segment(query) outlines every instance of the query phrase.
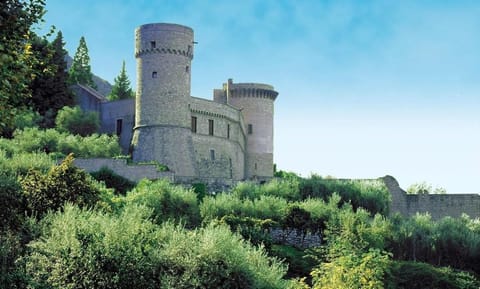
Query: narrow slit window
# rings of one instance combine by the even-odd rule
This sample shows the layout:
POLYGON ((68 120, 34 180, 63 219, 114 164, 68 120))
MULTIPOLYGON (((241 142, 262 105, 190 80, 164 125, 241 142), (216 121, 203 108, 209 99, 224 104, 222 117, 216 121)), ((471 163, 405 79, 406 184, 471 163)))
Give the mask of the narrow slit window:
POLYGON ((230 124, 227 124, 227 137, 229 140, 230 136, 230 124))
POLYGON ((214 134, 214 120, 209 119, 208 121, 209 125, 209 135, 213 136, 214 134))
POLYGON ((157 73, 158 72, 154 71, 152 73, 152 78, 157 78, 157 73))
POLYGON ((189 65, 188 67, 187 65, 185 70, 187 74, 188 72, 189 74, 190 70, 189 65))
POLYGON ((253 125, 252 124, 248 124, 248 134, 253 134, 253 125))
POLYGON ((116 135, 119 136, 120 136, 122 132, 123 120, 124 119, 117 119, 116 122, 116 135))
POLYGON ((192 116, 191 119, 191 129, 193 133, 196 133, 197 131, 197 117, 192 116))
POLYGON ((211 149, 210 152, 210 157, 213 162, 215 159, 215 150, 211 149))
POLYGON ((156 47, 156 41, 151 41, 150 44, 151 49, 155 49, 156 47))

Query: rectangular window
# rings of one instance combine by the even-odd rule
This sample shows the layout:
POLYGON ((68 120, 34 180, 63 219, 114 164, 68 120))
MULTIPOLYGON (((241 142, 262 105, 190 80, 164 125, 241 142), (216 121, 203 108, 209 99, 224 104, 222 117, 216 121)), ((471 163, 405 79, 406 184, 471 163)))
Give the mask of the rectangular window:
POLYGON ((157 73, 158 72, 154 71, 152 73, 152 78, 157 78, 157 73))
POLYGON ((155 49, 156 47, 156 42, 155 41, 151 41, 150 43, 151 49, 155 49))
POLYGON ((198 132, 197 131, 197 117, 192 116, 191 119, 191 131, 194 133, 198 132))
POLYGON ((252 124, 248 124, 248 134, 252 134, 253 132, 253 125, 252 124))
POLYGON ((211 149, 210 152, 210 156, 212 161, 216 160, 215 159, 215 150, 211 149))
POLYGON ((214 133, 214 120, 209 119, 208 121, 209 123, 209 135, 212 135, 213 137, 214 133))
POLYGON ((230 138, 230 124, 227 124, 227 138, 230 138))
POLYGON ((116 135, 119 136, 120 136, 122 132, 123 120, 124 119, 117 119, 116 122, 116 135))

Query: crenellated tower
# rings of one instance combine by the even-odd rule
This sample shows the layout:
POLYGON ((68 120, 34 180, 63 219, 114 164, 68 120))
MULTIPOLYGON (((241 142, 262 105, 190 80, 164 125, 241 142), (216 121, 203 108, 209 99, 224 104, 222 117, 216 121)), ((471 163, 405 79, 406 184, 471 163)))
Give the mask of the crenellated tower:
POLYGON ((255 83, 234 83, 230 78, 224 86, 223 92, 216 90, 215 95, 216 101, 221 102, 225 102, 239 109, 243 116, 245 124, 247 144, 245 167, 245 178, 250 179, 267 179, 273 177, 273 151, 274 123, 273 119, 274 111, 274 102, 278 94, 271 85, 255 83))
POLYGON ((149 161, 154 160, 166 165, 178 176, 195 176, 195 164, 190 125, 190 112, 189 105, 191 81, 191 61, 193 57, 193 50, 194 34, 191 28, 176 24, 157 23, 142 25, 135 30, 135 55, 137 62, 137 87, 134 132, 132 142, 132 157, 135 162, 149 161))

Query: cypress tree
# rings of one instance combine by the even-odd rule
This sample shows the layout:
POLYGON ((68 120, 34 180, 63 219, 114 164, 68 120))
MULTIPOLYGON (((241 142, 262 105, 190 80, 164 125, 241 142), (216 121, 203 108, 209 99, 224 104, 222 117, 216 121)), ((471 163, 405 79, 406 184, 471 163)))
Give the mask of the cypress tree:
POLYGON ((131 84, 126 72, 125 63, 125 61, 123 61, 122 68, 119 75, 114 79, 114 84, 111 93, 107 96, 108 100, 116 100, 123 99, 132 98, 134 97, 134 93, 130 86, 131 84))
POLYGON ((91 72, 90 62, 90 58, 88 54, 88 48, 84 37, 82 36, 80 39, 79 45, 75 54, 72 65, 69 71, 69 84, 81 84, 89 86, 93 88, 97 88, 93 80, 93 76, 91 72))

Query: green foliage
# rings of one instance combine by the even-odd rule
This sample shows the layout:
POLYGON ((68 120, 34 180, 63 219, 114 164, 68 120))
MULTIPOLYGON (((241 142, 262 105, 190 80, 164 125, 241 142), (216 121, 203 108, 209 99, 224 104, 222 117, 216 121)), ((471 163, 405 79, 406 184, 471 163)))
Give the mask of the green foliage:
POLYGON ((21 224, 23 219, 23 215, 26 208, 21 192, 21 188, 17 181, 14 177, 7 175, 3 172, 0 175, 0 232, 6 229, 12 229, 19 228, 21 224))
POLYGON ((4 147, 5 150, 11 154, 18 152, 35 152, 40 151, 48 153, 56 153, 60 156, 65 156, 73 152, 76 157, 88 158, 91 157, 112 157, 120 154, 121 150, 116 136, 101 135, 95 134, 87 137, 83 137, 79 135, 73 135, 66 133, 62 133, 54 129, 49 129, 43 130, 36 128, 29 128, 15 132, 13 140, 0 142, 0 147, 4 147))
POLYGON ((277 261, 267 257, 263 250, 251 247, 237 235, 232 234, 229 229, 223 226, 211 226, 191 231, 166 223, 158 226, 146 220, 151 213, 144 207, 128 206, 120 215, 116 216, 78 209, 69 205, 61 212, 48 217, 45 222, 45 229, 42 238, 30 244, 31 252, 25 259, 27 271, 32 280, 31 285, 43 288, 132 288, 286 288, 287 283, 281 279, 286 269, 277 261))
POLYGON ((0 2, 0 13, 1 17, 0 28, 0 125, 0 134, 3 135, 12 128, 15 116, 24 110, 25 101, 32 95, 29 86, 30 82, 41 72, 35 70, 35 64, 41 61, 32 49, 32 39, 31 27, 40 21, 44 13, 45 0, 29 0, 25 1, 15 0, 5 0, 0 2))
POLYGON ((440 288, 445 289, 476 289, 480 288, 480 281, 467 272, 458 271, 447 267, 435 267, 425 263, 413 262, 397 261, 392 263, 388 271, 389 272, 385 283, 385 288, 390 289, 400 288, 417 289, 436 289, 440 288))
POLYGON ((98 181, 103 181, 108 188, 113 188, 119 194, 125 195, 127 191, 129 191, 135 187, 135 183, 115 173, 107 167, 103 167, 98 171, 89 173, 91 176, 98 181))
POLYGON ((54 41, 51 43, 44 39, 37 38, 32 47, 32 49, 42 54, 43 61, 37 64, 37 70, 44 71, 48 71, 48 73, 41 73, 34 79, 30 85, 32 92, 32 96, 28 104, 42 116, 41 126, 50 128, 54 127, 54 123, 58 110, 65 106, 74 106, 74 98, 72 93, 69 89, 67 82, 67 65, 65 59, 67 53, 64 47, 63 37, 61 32, 59 31, 54 41))
POLYGON ((206 184, 202 183, 194 183, 193 185, 192 183, 192 188, 197 195, 197 198, 200 203, 206 195, 207 193, 207 188, 206 184))
POLYGON ((16 153, 12 155, 8 156, 5 152, 0 151, 0 170, 3 174, 14 177, 15 179, 19 176, 25 176, 32 169, 45 173, 55 164, 53 160, 48 156, 44 153, 16 153))
POLYGON ((410 218, 403 218, 399 216, 395 216, 392 220, 392 229, 384 234, 387 239, 388 249, 392 252, 395 259, 402 260, 408 260, 424 262, 439 266, 450 266, 458 269, 475 271, 478 275, 480 272, 480 231, 475 229, 475 220, 472 220, 465 216, 461 218, 452 218, 448 217, 436 222, 431 220, 430 215, 424 215, 419 214, 410 218))
POLYGON ((300 199, 298 185, 298 181, 295 179, 274 179, 262 185, 251 182, 240 182, 232 189, 232 193, 242 199, 248 199, 252 200, 257 199, 261 196, 275 196, 280 197, 289 201, 298 200, 300 199))
POLYGON ((390 254, 383 250, 384 243, 382 236, 377 235, 379 229, 375 227, 385 225, 381 221, 371 222, 368 212, 360 209, 355 212, 348 206, 343 208, 331 221, 327 223, 327 227, 324 232, 327 243, 325 246, 321 257, 322 261, 319 266, 312 271, 313 283, 315 289, 331 288, 384 288, 383 280, 389 266, 390 254))
POLYGON ((99 116, 97 112, 89 111, 82 111, 79 106, 71 107, 66 106, 61 109, 58 112, 56 119, 55 118, 56 128, 61 132, 68 132, 72 134, 77 135, 86 136, 91 135, 98 131, 100 124, 99 116))
POLYGON ((113 85, 111 93, 107 96, 107 99, 111 101, 114 100, 119 100, 123 99, 134 98, 134 93, 132 89, 131 88, 131 84, 127 74, 126 71, 125 65, 125 61, 123 61, 122 66, 122 68, 119 75, 114 79, 114 85, 113 85))
POLYGON ((406 192, 409 194, 432 194, 430 193, 439 194, 446 194, 446 189, 440 187, 436 187, 434 190, 432 185, 425 182, 418 182, 420 183, 415 183, 411 185, 408 187, 406 192))
POLYGON ((44 174, 35 170, 31 170, 21 181, 21 185, 26 199, 27 207, 33 216, 41 217, 49 210, 56 210, 62 207, 65 202, 71 202, 83 206, 92 207, 99 199, 99 192, 85 172, 77 168, 73 164, 73 156, 69 154, 61 164, 52 167, 48 173, 44 174))
POLYGON ((284 261, 288 266, 287 277, 291 278, 302 277, 308 276, 312 270, 317 264, 316 260, 310 256, 308 252, 299 249, 291 246, 283 245, 272 245, 268 251, 270 255, 284 261))
POLYGON ((388 215, 391 198, 389 191, 383 182, 379 180, 341 180, 329 178, 324 178, 314 175, 310 179, 301 179, 299 186, 300 194, 303 199, 308 198, 320 198, 326 201, 334 192, 338 193, 341 197, 342 203, 351 203, 354 209, 360 208, 361 207, 369 211, 373 215, 380 212, 383 215, 388 215))
POLYGON ((127 205, 142 205, 153 209, 153 213, 152 218, 154 222, 158 224, 170 220, 178 222, 184 222, 187 227, 196 227, 200 222, 200 213, 197 201, 197 197, 193 190, 189 190, 179 186, 173 185, 165 180, 152 181, 146 180, 142 180, 133 190, 128 193, 125 199, 127 205))
POLYGON ((82 36, 79 41, 79 45, 73 59, 73 61, 69 71, 69 78, 68 80, 69 84, 80 84, 89 86, 93 88, 97 88, 93 80, 93 75, 91 71, 90 62, 90 58, 88 52, 88 48, 84 36, 82 36))
POLYGON ((271 237, 268 233, 268 229, 276 225, 275 222, 269 219, 259 219, 248 217, 239 217, 232 215, 226 215, 220 219, 219 223, 228 225, 232 231, 239 233, 244 239, 250 241, 250 243, 257 246, 261 245, 268 249, 271 247, 272 243, 271 237))

